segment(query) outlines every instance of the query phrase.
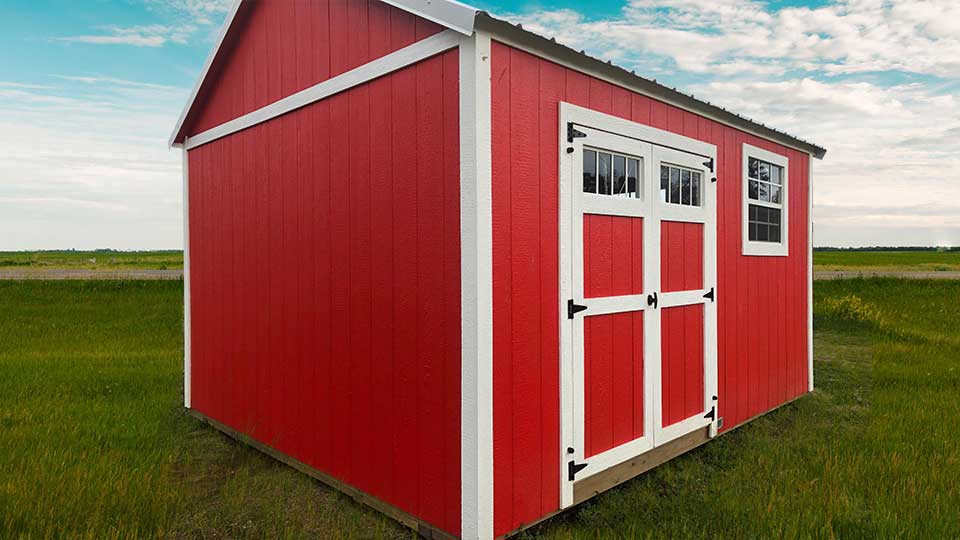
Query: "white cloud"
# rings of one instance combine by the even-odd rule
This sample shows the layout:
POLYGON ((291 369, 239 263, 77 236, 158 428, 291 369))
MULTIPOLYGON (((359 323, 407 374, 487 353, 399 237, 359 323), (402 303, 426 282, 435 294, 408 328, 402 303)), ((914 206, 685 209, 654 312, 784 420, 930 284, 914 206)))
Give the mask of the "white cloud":
POLYGON ((868 0, 847 0, 814 9, 803 7, 771 11, 764 2, 733 0, 630 0, 619 17, 613 19, 589 20, 575 10, 539 11, 509 15, 511 19, 538 33, 554 36, 575 48, 588 48, 608 59, 611 52, 630 59, 653 53, 671 58, 679 69, 700 73, 730 74, 736 72, 775 73, 793 69, 823 70, 835 74, 891 70, 946 76, 960 76, 960 4, 954 0, 901 0, 897 2, 880 2, 868 0))
POLYGON ((78 43, 112 45, 130 45, 138 47, 160 47, 170 42, 180 44, 184 44, 192 33, 197 29, 193 25, 179 25, 171 26, 155 24, 126 27, 115 26, 103 27, 104 34, 70 36, 55 38, 59 41, 71 43, 78 43))
POLYGON ((181 246, 180 153, 168 150, 164 144, 171 124, 171 116, 182 104, 188 90, 99 76, 59 76, 63 86, 49 85, 7 93, 0 82, 0 162, 6 163, 0 172, 0 249, 79 248, 175 248, 181 246))

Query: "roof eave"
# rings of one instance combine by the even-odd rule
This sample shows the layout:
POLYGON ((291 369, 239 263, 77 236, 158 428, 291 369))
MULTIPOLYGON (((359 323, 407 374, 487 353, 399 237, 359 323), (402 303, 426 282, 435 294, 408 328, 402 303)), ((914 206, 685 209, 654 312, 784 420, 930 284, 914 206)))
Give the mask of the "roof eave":
POLYGON ((555 40, 546 38, 483 12, 479 12, 476 17, 475 28, 513 43, 526 50, 559 60, 563 63, 600 75, 609 81, 653 98, 701 115, 706 116, 730 126, 809 154, 819 159, 824 159, 826 149, 704 101, 665 86, 608 62, 592 57, 581 51, 577 51, 559 43, 555 40))

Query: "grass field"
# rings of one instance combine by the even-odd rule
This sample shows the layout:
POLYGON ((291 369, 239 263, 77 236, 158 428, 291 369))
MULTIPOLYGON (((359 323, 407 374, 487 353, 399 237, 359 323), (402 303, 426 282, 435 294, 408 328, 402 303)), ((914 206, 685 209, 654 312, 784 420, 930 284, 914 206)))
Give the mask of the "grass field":
MULTIPOLYGON (((39 282, 0 282, 0 508, 0 539, 266 538, 411 539, 411 533, 292 470, 233 442, 184 415, 181 409, 180 282, 39 282)), ((875 279, 817 283, 816 294, 816 392, 759 419, 522 535, 528 539, 717 538, 927 539, 960 537, 960 446, 954 421, 960 412, 960 318, 956 317, 960 281, 914 281, 875 279)))
POLYGON ((931 251, 907 251, 903 252, 889 251, 815 251, 814 256, 814 270, 839 271, 861 270, 882 271, 960 271, 960 251, 941 252, 931 251))
POLYGON ((183 251, 114 251, 110 250, 90 251, 66 251, 0 252, 0 268, 25 269, 76 269, 99 270, 132 270, 147 269, 152 270, 183 269, 183 251))

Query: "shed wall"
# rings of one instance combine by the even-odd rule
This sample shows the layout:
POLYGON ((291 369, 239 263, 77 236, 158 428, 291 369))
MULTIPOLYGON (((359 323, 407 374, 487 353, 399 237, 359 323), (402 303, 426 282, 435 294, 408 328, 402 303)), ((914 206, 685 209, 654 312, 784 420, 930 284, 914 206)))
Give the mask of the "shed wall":
POLYGON ((558 104, 561 100, 715 144, 718 150, 718 221, 719 411, 726 431, 807 391, 807 350, 808 155, 770 142, 569 69, 499 43, 492 44, 492 140, 494 356, 494 483, 495 533, 500 536, 559 508, 559 460, 561 455, 559 429, 558 228, 558 104), (789 157, 789 257, 750 257, 741 255, 741 145, 745 142, 789 157))
POLYGON ((224 53, 211 68, 211 74, 198 96, 197 105, 186 123, 188 135, 194 135, 253 111, 437 33, 442 30, 441 26, 376 0, 259 0, 244 3, 222 49, 224 53))
MULTIPOLYGON (((192 366, 192 406, 199 412, 450 533, 460 533, 460 358, 459 93, 458 50, 453 50, 309 106, 189 151, 192 366)), ((372 40, 387 37, 365 30, 372 40)), ((259 43, 256 35, 242 43, 259 43)))

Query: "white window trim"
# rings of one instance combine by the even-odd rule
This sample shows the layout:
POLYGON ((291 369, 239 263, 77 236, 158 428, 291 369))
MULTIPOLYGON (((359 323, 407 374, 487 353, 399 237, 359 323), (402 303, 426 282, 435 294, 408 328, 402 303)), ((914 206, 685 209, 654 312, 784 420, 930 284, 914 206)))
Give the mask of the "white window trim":
POLYGON ((744 143, 742 147, 742 172, 740 180, 742 187, 742 217, 741 221, 742 237, 742 254, 748 256, 789 256, 789 170, 787 157, 744 143), (781 224, 781 243, 749 241, 749 205, 752 201, 749 197, 749 173, 748 164, 751 157, 783 167, 783 174, 781 196, 782 205, 781 224))

